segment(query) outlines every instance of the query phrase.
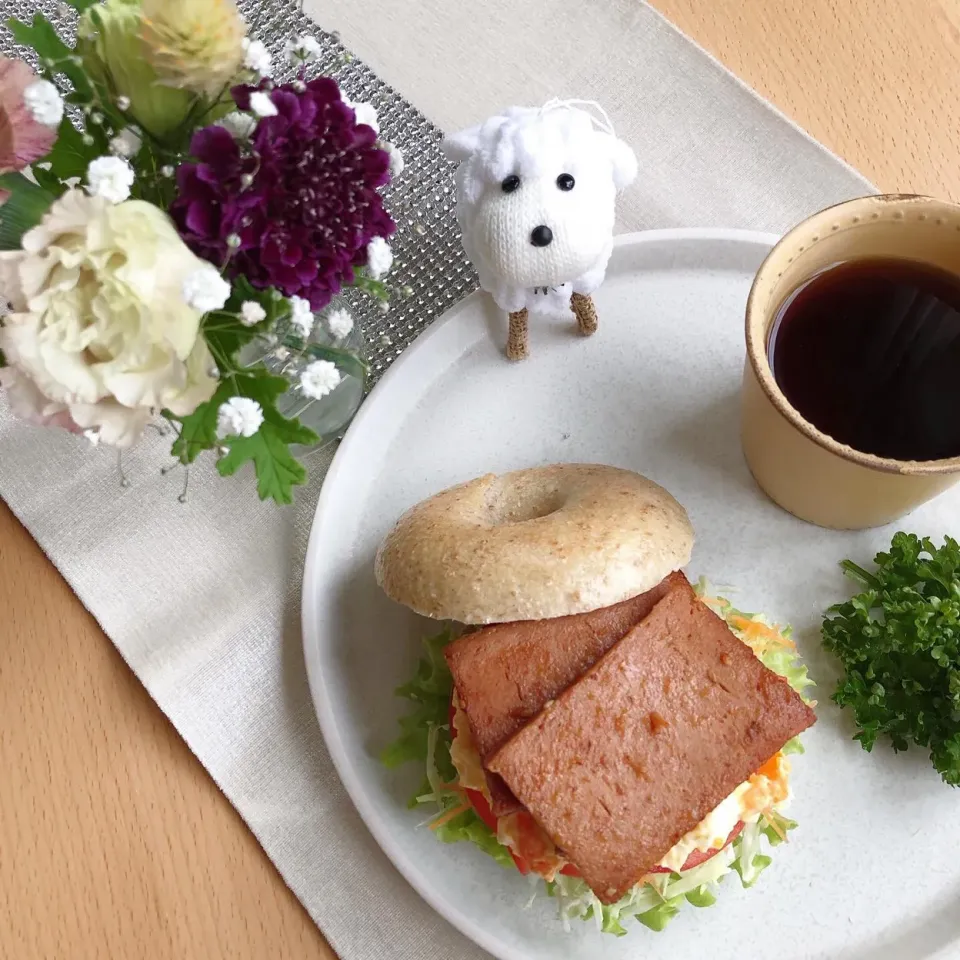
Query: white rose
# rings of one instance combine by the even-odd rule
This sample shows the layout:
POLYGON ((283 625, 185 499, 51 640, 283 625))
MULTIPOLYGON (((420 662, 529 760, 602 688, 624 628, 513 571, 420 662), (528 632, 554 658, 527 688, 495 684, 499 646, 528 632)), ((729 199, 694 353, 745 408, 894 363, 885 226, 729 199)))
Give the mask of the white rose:
POLYGON ((116 204, 74 188, 54 203, 39 225, 24 235, 21 251, 0 252, 0 289, 12 306, 0 329, 0 348, 10 366, 3 379, 16 413, 36 422, 55 422, 97 432, 101 441, 124 448, 135 443, 153 412, 164 408, 185 417, 214 394, 213 360, 199 330, 201 314, 181 299, 183 280, 204 264, 183 243, 169 219, 160 209, 139 200, 116 204))

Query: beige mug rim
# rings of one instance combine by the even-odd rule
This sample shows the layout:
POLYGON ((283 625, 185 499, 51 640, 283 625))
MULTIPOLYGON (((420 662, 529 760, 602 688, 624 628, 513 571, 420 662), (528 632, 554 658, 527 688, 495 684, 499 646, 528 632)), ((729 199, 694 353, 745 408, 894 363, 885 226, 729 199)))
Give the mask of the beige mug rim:
POLYGON ((745 330, 747 358, 764 393, 783 417, 798 431, 822 448, 848 461, 879 472, 912 475, 937 475, 960 471, 960 455, 951 458, 926 461, 901 461, 859 451, 830 437, 804 418, 789 402, 777 384, 769 364, 766 341, 766 316, 758 307, 759 287, 766 279, 779 255, 799 234, 821 220, 834 220, 840 210, 846 213, 878 206, 901 209, 918 205, 949 211, 960 221, 960 205, 919 194, 877 194, 841 202, 821 210, 795 226, 782 237, 764 259, 754 278, 747 301, 745 330))

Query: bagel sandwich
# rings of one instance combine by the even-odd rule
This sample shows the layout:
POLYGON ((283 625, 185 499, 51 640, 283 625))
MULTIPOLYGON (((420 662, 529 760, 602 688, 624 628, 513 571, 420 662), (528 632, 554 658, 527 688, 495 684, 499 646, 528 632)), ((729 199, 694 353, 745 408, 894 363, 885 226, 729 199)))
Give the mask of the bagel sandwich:
POLYGON ((714 903, 717 883, 731 872, 750 887, 794 824, 782 812, 789 799, 790 754, 802 751, 797 738, 816 718, 802 691, 811 683, 786 630, 735 609, 701 583, 694 588, 681 570, 690 560, 694 535, 685 510, 664 488, 633 472, 603 465, 563 464, 485 477, 445 490, 408 510, 385 538, 376 557, 376 579, 390 598, 446 626, 425 641, 426 651, 413 680, 397 690, 415 709, 400 721, 402 734, 381 756, 391 768, 413 760, 426 766, 426 781, 413 803, 433 807, 430 827, 442 842, 470 841, 505 865, 543 878, 545 891, 559 900, 561 920, 590 919, 605 933, 624 934, 631 919, 660 931, 685 902, 702 907, 714 903))

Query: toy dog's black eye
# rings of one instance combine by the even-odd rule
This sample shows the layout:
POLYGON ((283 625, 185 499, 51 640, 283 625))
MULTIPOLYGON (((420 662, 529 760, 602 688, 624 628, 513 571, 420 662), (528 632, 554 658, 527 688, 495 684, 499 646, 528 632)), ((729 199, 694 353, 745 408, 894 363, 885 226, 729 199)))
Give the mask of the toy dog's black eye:
POLYGON ((558 188, 563 191, 569 191, 573 189, 575 185, 575 180, 573 176, 568 173, 564 173, 559 175, 556 181, 558 188))
POLYGON ((520 178, 516 175, 510 175, 501 182, 501 188, 504 193, 513 193, 520 185, 520 178))

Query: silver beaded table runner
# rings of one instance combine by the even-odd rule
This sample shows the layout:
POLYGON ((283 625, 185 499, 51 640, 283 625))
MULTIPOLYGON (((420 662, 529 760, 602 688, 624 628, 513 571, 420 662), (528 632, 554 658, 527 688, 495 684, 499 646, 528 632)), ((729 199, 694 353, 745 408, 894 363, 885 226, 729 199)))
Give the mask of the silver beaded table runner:
MULTIPOLYGON (((41 431, 14 420, 0 399, 0 494, 49 556, 237 810, 343 960, 481 960, 485 955, 431 911, 392 868, 358 818, 329 761, 312 707, 304 671, 299 622, 302 564, 314 508, 331 451, 316 454, 308 463, 312 477, 291 508, 257 502, 251 475, 222 479, 209 467, 193 471, 187 504, 177 502, 183 479, 163 474, 171 439, 149 435, 123 462, 130 486, 119 487, 113 454, 56 431, 41 431)), ((312 21, 290 0, 242 0, 251 28, 276 52, 290 33, 312 32, 325 49, 319 70, 335 75, 351 99, 375 104, 384 136, 402 149, 407 167, 386 198, 398 225, 392 283, 413 293, 395 297, 387 315, 358 298, 353 304, 365 331, 375 379, 425 326, 475 287, 474 275, 462 256, 452 209, 452 168, 439 153, 440 130, 464 127, 511 103, 535 104, 557 96, 599 100, 639 157, 641 177, 622 198, 619 230, 679 226, 723 226, 780 232, 820 207, 872 190, 869 184, 780 116, 639 0, 418 0, 417 4, 366 0, 307 0, 312 21)), ((72 12, 53 0, 0 0, 0 13, 27 18, 40 8, 57 23, 68 23, 72 12)), ((0 51, 17 53, 7 32, 0 28, 0 51)))

